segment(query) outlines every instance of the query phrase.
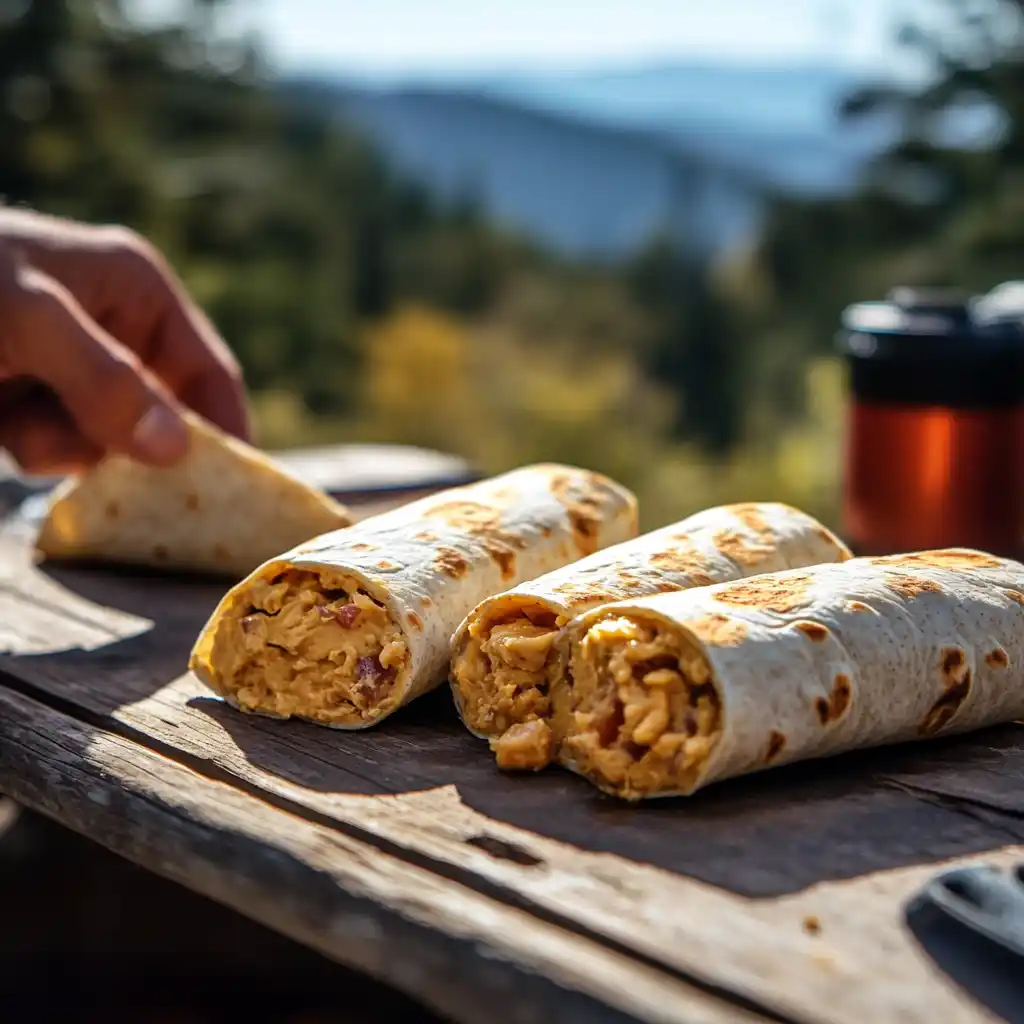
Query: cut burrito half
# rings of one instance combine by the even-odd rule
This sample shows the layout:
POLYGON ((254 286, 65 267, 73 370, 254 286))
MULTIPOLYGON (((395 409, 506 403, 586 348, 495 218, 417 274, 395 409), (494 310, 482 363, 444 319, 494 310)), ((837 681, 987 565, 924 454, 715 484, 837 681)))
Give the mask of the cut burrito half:
POLYGON ((538 465, 426 498, 302 545, 267 562, 225 596, 196 643, 189 665, 202 680, 240 709, 282 718, 299 717, 324 725, 352 729, 370 726, 445 679, 452 634, 471 607, 487 596, 636 534, 637 512, 634 495, 607 478, 570 466, 538 465))
POLYGON ((551 670, 553 641, 568 621, 591 608, 627 598, 708 585, 761 573, 851 558, 846 546, 813 517, 779 503, 747 503, 714 508, 696 514, 680 522, 610 548, 482 602, 471 612, 454 637, 451 682, 455 703, 464 722, 473 733, 489 740, 501 768, 539 770, 552 761, 554 740, 548 724, 551 709, 548 677, 551 670))
POLYGON ((955 549, 845 562, 759 576, 706 588, 625 601, 588 612, 572 622, 558 642, 559 680, 553 691, 553 729, 561 740, 559 760, 607 792, 628 799, 690 794, 709 783, 779 765, 865 747, 958 733, 1024 717, 1024 566, 977 551, 955 549))
POLYGON ((317 535, 349 525, 353 520, 346 507, 300 480, 259 451, 226 434, 187 410, 183 415, 189 432, 189 451, 179 463, 167 468, 148 467, 123 456, 111 456, 81 476, 70 477, 55 489, 36 546, 48 558, 85 559, 228 576, 238 580, 278 552, 317 535))

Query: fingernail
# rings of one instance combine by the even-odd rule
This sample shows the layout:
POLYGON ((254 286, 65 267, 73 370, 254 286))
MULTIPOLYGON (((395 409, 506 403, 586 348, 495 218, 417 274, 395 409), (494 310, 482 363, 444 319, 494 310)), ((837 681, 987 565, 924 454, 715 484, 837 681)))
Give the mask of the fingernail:
POLYGON ((160 404, 155 404, 146 412, 136 424, 132 436, 133 455, 141 461, 157 465, 169 465, 177 461, 185 455, 188 445, 188 434, 186 426, 170 407, 160 404))

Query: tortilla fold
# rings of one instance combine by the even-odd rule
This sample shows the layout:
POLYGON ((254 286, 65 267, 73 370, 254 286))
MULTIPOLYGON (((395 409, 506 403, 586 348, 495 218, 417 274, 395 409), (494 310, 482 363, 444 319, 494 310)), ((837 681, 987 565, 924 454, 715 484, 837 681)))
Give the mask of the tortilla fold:
POLYGON ((1024 565, 976 551, 952 549, 846 562, 759 576, 705 588, 624 601, 587 612, 572 622, 558 642, 559 680, 553 690, 553 730, 561 738, 559 760, 606 792, 628 799, 690 794, 712 782, 775 766, 866 747, 960 733, 1024 717, 1024 565))
POLYGON ((554 754, 554 739, 548 724, 551 711, 548 679, 553 659, 553 642, 567 622, 589 609, 623 599, 713 584, 761 573, 847 559, 852 556, 844 544, 813 517, 779 503, 746 503, 708 509, 674 524, 607 549, 484 601, 468 615, 454 638, 451 683, 454 699, 463 721, 474 734, 489 740, 501 768, 538 770, 549 764, 554 754))
POLYGON ((445 679, 452 633, 472 607, 488 596, 637 533, 637 503, 630 492, 602 476, 568 466, 539 465, 431 496, 316 539, 270 560, 225 596, 196 642, 189 665, 200 678, 240 709, 285 718, 298 717, 336 728, 355 729, 371 726, 445 679))
POLYGON ((344 506, 298 479, 260 452, 187 411, 183 414, 189 433, 189 449, 182 461, 168 468, 151 468, 123 456, 111 456, 81 476, 69 477, 55 489, 36 544, 42 555, 57 559, 87 559, 241 578, 278 552, 324 532, 349 525, 353 518, 344 506))

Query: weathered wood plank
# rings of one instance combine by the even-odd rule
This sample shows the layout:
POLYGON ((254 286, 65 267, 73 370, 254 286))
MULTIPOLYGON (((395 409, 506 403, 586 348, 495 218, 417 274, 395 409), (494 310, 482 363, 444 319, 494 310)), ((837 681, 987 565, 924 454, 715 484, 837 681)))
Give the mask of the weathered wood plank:
MULTIPOLYGON (((210 698, 180 667, 216 590, 192 584, 63 570, 51 573, 84 599, 130 609, 155 624, 148 631, 93 651, 10 657, 1 666, 26 682, 190 757, 205 770, 222 774, 363 838, 376 837, 444 868, 467 885, 542 909, 562 921, 799 1020, 973 1021, 987 1019, 984 1010, 947 980, 915 944, 901 917, 901 902, 941 860, 997 850, 1004 859, 1020 853, 1007 845, 1024 839, 1024 823, 993 808, 988 817, 916 795, 901 780, 909 773, 920 780, 990 768, 993 758, 1019 772, 1024 768, 1024 743, 1015 729, 928 747, 886 751, 783 771, 713 789, 693 800, 629 809, 597 796, 581 781, 554 771, 535 778, 510 778, 495 772, 485 750, 456 723, 443 694, 420 702, 376 731, 351 735, 239 715, 210 698), (805 920, 820 920, 820 934, 806 934, 805 920), (367 794, 403 794, 368 800, 367 794)), ((33 577, 20 574, 18 586, 31 590, 33 577)))
POLYGON ((619 1022, 628 1020, 752 1024, 761 1018, 704 994, 680 981, 347 837, 276 809, 229 786, 211 781, 164 757, 0 688, 0 787, 22 803, 50 815, 126 857, 236 909, 325 954, 383 980, 458 1020, 619 1022))

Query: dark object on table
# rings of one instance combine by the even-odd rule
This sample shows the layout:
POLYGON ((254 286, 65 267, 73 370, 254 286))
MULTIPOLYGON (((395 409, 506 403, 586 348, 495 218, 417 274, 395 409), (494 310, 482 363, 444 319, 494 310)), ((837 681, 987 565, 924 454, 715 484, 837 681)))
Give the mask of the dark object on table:
POLYGON ((965 990, 1010 1023, 1024 1021, 1024 865, 1018 865, 1006 872, 987 864, 948 870, 931 879, 909 903, 906 911, 908 925, 923 948, 942 969, 965 990))
POLYGON ((886 301, 858 303, 845 310, 840 344, 851 370, 852 401, 850 407, 843 519, 845 536, 859 554, 877 554, 952 546, 976 547, 1010 557, 1020 557, 1024 529, 1024 311, 995 293, 975 300, 956 293, 896 288, 886 301))

